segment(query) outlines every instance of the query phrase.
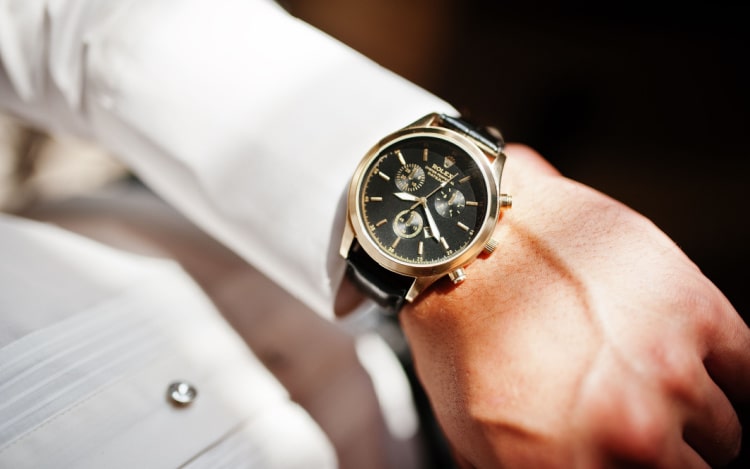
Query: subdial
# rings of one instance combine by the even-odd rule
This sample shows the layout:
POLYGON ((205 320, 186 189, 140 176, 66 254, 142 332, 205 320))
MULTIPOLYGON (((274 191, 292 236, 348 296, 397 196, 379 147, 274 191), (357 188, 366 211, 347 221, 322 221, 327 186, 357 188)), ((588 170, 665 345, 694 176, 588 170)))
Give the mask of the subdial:
POLYGON ((448 186, 440 190, 436 198, 434 203, 437 213, 443 217, 448 218, 459 215, 465 207, 465 198, 462 192, 452 187, 448 186))
POLYGON ((425 181, 425 173, 421 166, 412 163, 401 166, 396 174, 395 184, 401 191, 411 192, 415 191, 422 187, 425 181))
POLYGON ((404 210, 397 215, 393 222, 393 229, 396 235, 402 238, 412 238, 418 235, 422 230, 424 222, 422 216, 417 212, 413 210, 404 210))

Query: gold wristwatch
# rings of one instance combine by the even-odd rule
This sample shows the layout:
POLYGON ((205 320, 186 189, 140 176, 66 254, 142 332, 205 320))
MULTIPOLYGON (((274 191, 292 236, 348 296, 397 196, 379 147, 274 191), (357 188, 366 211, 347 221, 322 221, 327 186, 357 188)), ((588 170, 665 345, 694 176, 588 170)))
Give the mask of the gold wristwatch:
POLYGON ((356 169, 348 191, 347 218, 339 253, 347 260, 347 277, 361 290, 390 312, 397 313, 406 301, 410 302, 438 279, 447 275, 456 285, 467 278, 465 268, 483 252, 492 253, 498 243, 492 238, 502 208, 511 207, 512 197, 500 192, 500 182, 506 157, 503 152, 504 142, 499 132, 493 128, 475 126, 462 119, 441 114, 430 114, 379 141, 364 157, 356 169))

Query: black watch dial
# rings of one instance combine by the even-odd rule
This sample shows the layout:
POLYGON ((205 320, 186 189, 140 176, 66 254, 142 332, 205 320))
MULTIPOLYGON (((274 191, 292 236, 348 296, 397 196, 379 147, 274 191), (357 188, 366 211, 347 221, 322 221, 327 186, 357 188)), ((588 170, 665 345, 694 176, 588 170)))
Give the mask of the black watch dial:
POLYGON ((414 264, 433 264, 445 261, 458 255, 470 245, 484 223, 487 212, 487 183, 473 158, 457 145, 440 138, 428 136, 415 136, 397 142, 387 147, 375 157, 365 172, 360 189, 361 212, 369 235, 385 254, 399 261, 414 264))

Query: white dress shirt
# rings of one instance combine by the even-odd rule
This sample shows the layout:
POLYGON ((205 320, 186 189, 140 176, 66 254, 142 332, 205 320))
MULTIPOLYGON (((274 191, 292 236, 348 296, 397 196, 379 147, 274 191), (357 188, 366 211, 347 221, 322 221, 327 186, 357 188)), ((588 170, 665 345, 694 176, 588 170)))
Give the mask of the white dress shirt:
MULTIPOLYGON (((267 0, 0 0, 0 110, 53 132, 67 132, 90 138, 113 152, 169 203, 319 314, 329 317, 345 264, 337 254, 343 220, 342 196, 357 161, 377 139, 429 112, 452 112, 448 105, 286 13, 267 0)), ((334 467, 336 455, 318 427, 253 356, 186 275, 175 264, 121 253, 52 227, 2 216, 0 232, 0 467, 334 467), (183 408, 169 403, 164 394, 169 380, 185 380, 199 388, 199 398, 183 408)))
POLYGON ((5 110, 49 129, 69 131, 94 139, 111 150, 166 200, 318 313, 331 317, 335 293, 343 276, 344 264, 337 254, 343 222, 342 195, 359 159, 382 137, 430 112, 452 112, 447 104, 300 21, 268 0, 121 0, 1 0, 0 5, 0 51, 7 77, 0 74, 0 102, 5 110))

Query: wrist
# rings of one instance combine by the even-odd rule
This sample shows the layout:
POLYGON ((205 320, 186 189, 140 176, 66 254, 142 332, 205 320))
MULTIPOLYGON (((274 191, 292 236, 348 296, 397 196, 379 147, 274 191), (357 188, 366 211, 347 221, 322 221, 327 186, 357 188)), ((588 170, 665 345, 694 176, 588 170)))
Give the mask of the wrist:
POLYGON ((574 388, 570 382, 577 373, 556 377, 537 376, 544 368, 564 370, 581 366, 597 342, 581 339, 576 327, 590 329, 594 332, 586 337, 596 337, 595 327, 586 316, 586 284, 558 248, 563 243, 578 243, 572 235, 592 204, 610 205, 615 202, 590 189, 566 179, 531 149, 510 145, 506 151, 508 157, 503 180, 504 189, 514 194, 514 207, 504 213, 493 234, 499 245, 490 256, 481 256, 466 269, 468 279, 457 287, 446 281, 438 282, 412 305, 402 311, 400 319, 414 358, 418 374, 434 407, 441 409, 436 415, 450 441, 480 455, 490 450, 481 446, 486 440, 479 431, 476 422, 498 422, 510 431, 503 439, 511 446, 521 443, 514 429, 535 434, 550 426, 549 421, 564 418, 570 403, 555 388, 574 388), (520 405, 519 391, 525 393, 524 397, 540 403, 533 413, 520 405))
POLYGON ((519 292, 512 292, 502 285, 508 281, 522 276, 518 269, 530 255, 530 250, 539 249, 529 242, 530 238, 554 228, 550 221, 559 222, 559 217, 555 215, 566 203, 561 199, 573 183, 561 176, 557 170, 530 148, 519 145, 509 145, 504 152, 509 156, 504 171, 502 184, 504 192, 512 193, 514 197, 514 208, 503 213, 492 236, 497 242, 497 249, 490 255, 482 255, 467 268, 468 280, 456 286, 444 279, 429 290, 416 302, 404 311, 404 319, 417 324, 422 321, 434 322, 436 316, 441 314, 474 316, 478 313, 473 308, 486 294, 481 291, 492 282, 505 291, 507 302, 519 292), (555 197, 544 198, 543 193, 556 193, 555 197))

